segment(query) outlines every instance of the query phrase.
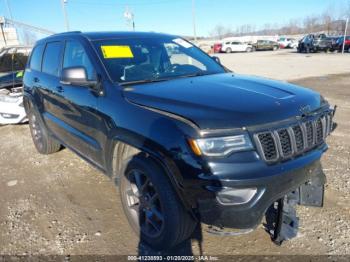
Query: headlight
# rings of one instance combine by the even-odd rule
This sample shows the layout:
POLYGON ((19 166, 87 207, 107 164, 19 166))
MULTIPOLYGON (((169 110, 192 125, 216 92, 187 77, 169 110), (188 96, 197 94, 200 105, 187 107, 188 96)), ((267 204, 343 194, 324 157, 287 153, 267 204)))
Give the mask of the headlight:
POLYGON ((199 155, 214 156, 226 156, 234 152, 250 150, 253 149, 252 142, 247 134, 243 134, 241 135, 229 136, 225 137, 211 138, 204 138, 193 140, 189 140, 190 145, 195 154, 199 155))

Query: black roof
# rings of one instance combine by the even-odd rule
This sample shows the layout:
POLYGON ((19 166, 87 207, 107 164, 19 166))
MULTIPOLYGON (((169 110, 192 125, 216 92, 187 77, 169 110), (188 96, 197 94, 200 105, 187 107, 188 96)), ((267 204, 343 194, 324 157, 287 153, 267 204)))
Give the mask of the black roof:
POLYGON ((132 32, 128 31, 114 32, 113 31, 107 32, 109 31, 103 32, 88 32, 72 31, 70 32, 66 32, 55 34, 43 39, 42 39, 37 42, 43 42, 49 39, 55 38, 59 38, 61 36, 79 36, 84 37, 91 41, 95 40, 110 39, 136 38, 145 38, 145 37, 149 38, 156 37, 154 38, 165 37, 175 37, 177 36, 167 34, 151 32, 132 32))

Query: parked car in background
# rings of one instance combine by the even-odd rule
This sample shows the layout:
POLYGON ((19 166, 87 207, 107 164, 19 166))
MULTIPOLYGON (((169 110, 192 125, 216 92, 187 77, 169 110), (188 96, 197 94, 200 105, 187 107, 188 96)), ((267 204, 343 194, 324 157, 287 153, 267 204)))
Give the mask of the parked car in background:
POLYGON ((0 49, 0 89, 10 86, 11 87, 17 87, 22 85, 22 78, 23 74, 18 74, 19 72, 23 72, 25 68, 27 60, 31 50, 31 47, 23 46, 12 46, 8 47, 0 49))
POLYGON ((261 51, 271 50, 275 51, 279 49, 279 44, 277 42, 268 40, 258 40, 257 43, 253 44, 253 46, 254 50, 261 51))
POLYGON ((222 43, 215 43, 213 47, 214 54, 215 53, 220 53, 222 49, 222 43))
POLYGON ((350 36, 346 36, 345 39, 345 44, 344 41, 344 35, 343 37, 339 37, 336 42, 335 46, 335 50, 339 51, 341 52, 343 48, 343 42, 344 44, 344 50, 350 53, 350 36))
POLYGON ((31 51, 31 47, 23 46, 10 46, 12 47, 7 47, 0 50, 0 125, 9 124, 16 124, 26 122, 27 120, 26 114, 23 105, 23 75, 24 71, 27 61, 29 55, 31 51))
POLYGON ((251 44, 237 41, 231 41, 229 42, 225 42, 222 46, 221 51, 226 53, 239 52, 251 52, 253 51, 253 47, 251 44))
POLYGON ((316 35, 312 34, 311 34, 304 36, 300 41, 298 45, 298 52, 302 53, 306 53, 323 51, 327 52, 330 51, 334 51, 335 38, 333 37, 328 37, 327 35, 323 34, 316 35))
POLYGON ((287 38, 283 37, 281 38, 277 41, 279 45, 280 48, 297 48, 298 44, 298 41, 296 39, 292 38, 287 38))

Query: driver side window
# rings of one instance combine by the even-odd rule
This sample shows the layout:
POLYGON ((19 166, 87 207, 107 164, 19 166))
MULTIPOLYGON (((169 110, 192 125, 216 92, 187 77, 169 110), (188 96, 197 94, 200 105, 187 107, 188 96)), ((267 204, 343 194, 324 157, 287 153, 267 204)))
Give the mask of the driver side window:
POLYGON ((86 69, 88 80, 96 80, 96 73, 94 68, 82 44, 77 41, 71 40, 67 41, 66 42, 66 43, 64 55, 63 68, 72 67, 79 67, 77 66, 83 67, 86 69))

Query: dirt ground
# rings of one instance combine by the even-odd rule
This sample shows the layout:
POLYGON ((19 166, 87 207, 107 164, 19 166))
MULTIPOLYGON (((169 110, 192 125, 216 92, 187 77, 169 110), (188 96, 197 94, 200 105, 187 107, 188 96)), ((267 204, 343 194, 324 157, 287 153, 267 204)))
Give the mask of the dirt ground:
POLYGON ((216 54, 224 65, 235 72, 246 74, 250 74, 272 78, 280 80, 295 80, 303 78, 334 74, 350 73, 350 53, 340 54, 342 53, 323 53, 301 54, 291 49, 283 49, 276 51, 264 51, 248 53, 216 54))
MULTIPOLYGON (((10 254, 17 255, 27 254, 56 255, 66 254, 75 255, 111 255, 122 254, 126 255, 137 254, 139 238, 130 229, 122 211, 118 191, 109 179, 68 150, 63 150, 53 155, 47 156, 39 155, 34 148, 27 125, 0 126, 0 255, 10 254)), ((208 234, 203 225, 203 252, 208 255, 261 254, 269 255, 274 254, 314 255, 329 254, 350 254, 350 131, 350 82, 349 53, 347 61, 338 55, 317 54, 309 56, 313 66, 319 67, 320 60, 328 70, 322 69, 317 77, 300 79, 292 82, 309 87, 321 92, 331 103, 339 106, 335 121, 339 124, 338 128, 328 140, 330 148, 324 157, 322 163, 328 179, 324 209, 299 207, 300 227, 298 236, 278 247, 273 244, 263 229, 259 228, 250 234, 236 237, 219 237, 208 234), (333 72, 335 63, 340 70, 333 73, 343 73, 346 65, 348 74, 326 76, 326 72, 333 72), (334 57, 340 58, 336 64, 334 57)), ((268 57, 268 52, 263 52, 253 59, 253 54, 230 54, 223 61, 247 58, 241 69, 228 63, 226 65, 238 72, 247 73, 248 69, 245 64, 252 63, 251 68, 259 68, 249 73, 284 79, 314 75, 314 68, 304 72, 296 68, 306 66, 297 59, 291 58, 287 72, 266 68, 259 69, 262 64, 275 63, 275 56, 285 57, 276 60, 287 60, 297 54, 281 53, 268 57), (294 73, 288 72, 295 69, 294 73)), ((199 254, 198 242, 192 241, 193 254, 199 254)))

